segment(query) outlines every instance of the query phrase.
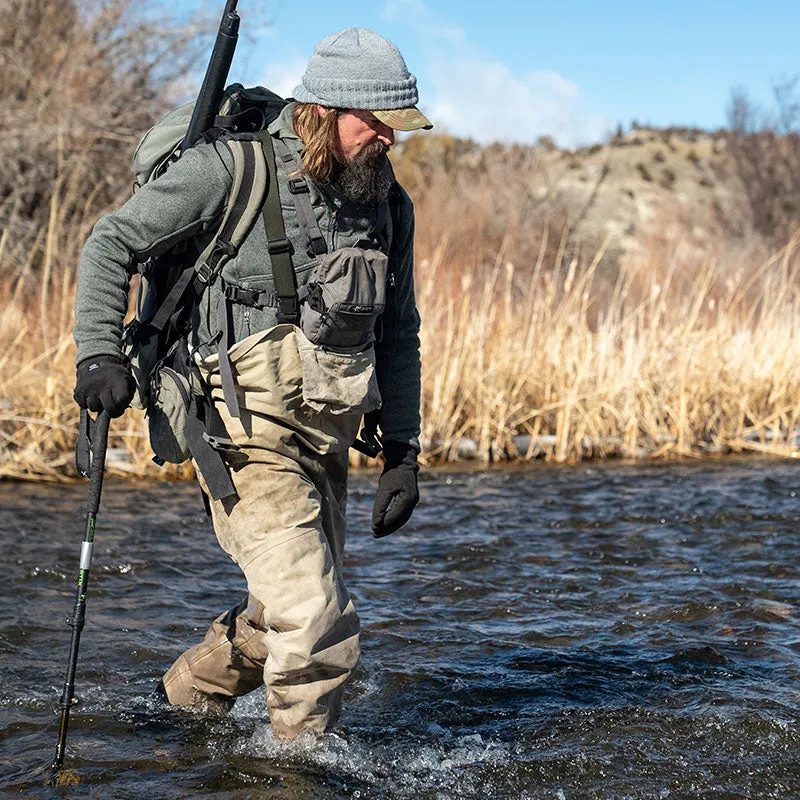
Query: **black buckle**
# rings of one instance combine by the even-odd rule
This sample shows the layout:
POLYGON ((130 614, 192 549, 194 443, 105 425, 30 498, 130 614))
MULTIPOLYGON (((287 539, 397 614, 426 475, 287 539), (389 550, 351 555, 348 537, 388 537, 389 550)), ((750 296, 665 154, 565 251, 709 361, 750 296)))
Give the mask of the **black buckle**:
POLYGON ((355 440, 352 446, 357 451, 370 458, 376 458, 382 451, 382 445, 376 433, 367 430, 363 427, 360 433, 360 437, 355 440))
POLYGON ((224 254, 231 258, 236 255, 236 249, 231 242, 218 238, 213 251, 224 254))
POLYGON ((263 307, 258 304, 259 297, 262 293, 260 290, 245 288, 232 285, 227 285, 224 292, 225 297, 233 302, 257 308, 263 307))
POLYGON ((296 296, 277 296, 277 315, 279 322, 294 322, 298 317, 298 301, 296 296))
POLYGON ((205 260, 196 265, 195 269, 196 275, 195 280, 200 283, 206 285, 209 283, 212 276, 212 269, 205 260))
POLYGON ((268 242, 268 251, 271 256, 289 254, 291 250, 291 246, 289 240, 285 238, 270 240, 268 242))
POLYGON ((138 333, 142 326, 142 322, 139 320, 134 318, 128 323, 123 326, 121 341, 122 344, 127 344, 134 341, 136 338, 138 333))
POLYGON ((294 194, 307 193, 309 192, 309 188, 304 178, 300 177, 301 178, 291 178, 288 180, 290 193, 294 194))
POLYGON ((312 258, 325 254, 328 250, 324 237, 312 237, 310 240, 307 250, 307 254, 312 258))

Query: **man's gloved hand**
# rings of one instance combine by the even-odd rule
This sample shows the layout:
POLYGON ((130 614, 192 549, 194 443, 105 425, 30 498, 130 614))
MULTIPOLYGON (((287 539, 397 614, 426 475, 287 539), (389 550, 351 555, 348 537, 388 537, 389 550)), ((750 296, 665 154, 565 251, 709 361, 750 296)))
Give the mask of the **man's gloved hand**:
POLYGON ((79 406, 94 412, 107 411, 111 417, 119 417, 129 405, 135 392, 135 383, 129 365, 118 358, 110 355, 99 355, 82 361, 78 364, 76 384, 73 396, 79 406))
POLYGON ((419 500, 417 480, 418 466, 416 449, 407 443, 388 441, 383 444, 385 463, 384 469, 379 479, 372 515, 372 528, 374 537, 379 538, 389 535, 404 525, 410 518, 413 510, 419 500))

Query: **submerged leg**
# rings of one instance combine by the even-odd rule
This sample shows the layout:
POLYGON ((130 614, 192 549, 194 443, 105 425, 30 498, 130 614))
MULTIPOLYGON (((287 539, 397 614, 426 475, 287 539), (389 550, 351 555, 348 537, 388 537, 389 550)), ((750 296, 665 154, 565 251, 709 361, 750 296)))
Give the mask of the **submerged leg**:
POLYGON ((263 625, 264 609, 258 601, 250 597, 218 617, 209 628, 203 641, 182 654, 162 678, 163 689, 170 704, 188 707, 200 707, 210 713, 224 714, 233 704, 236 697, 242 696, 262 685, 264 664, 267 658, 266 637, 263 625))
POLYGON ((344 685, 359 659, 359 621, 341 576, 345 528, 346 455, 306 458, 261 451, 259 461, 253 460, 233 474, 240 500, 227 512, 220 503, 212 506, 215 528, 221 545, 243 569, 251 595, 263 603, 267 655, 262 676, 267 688, 267 706, 275 735, 291 738, 304 731, 323 732, 339 718, 344 685))

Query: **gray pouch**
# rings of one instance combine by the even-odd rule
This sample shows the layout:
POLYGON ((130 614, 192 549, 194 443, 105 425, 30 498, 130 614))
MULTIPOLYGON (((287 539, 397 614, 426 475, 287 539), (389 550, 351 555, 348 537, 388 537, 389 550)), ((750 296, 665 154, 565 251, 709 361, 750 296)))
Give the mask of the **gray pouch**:
POLYGON ((307 339, 313 344, 342 351, 365 349, 374 339, 375 320, 385 309, 388 258, 381 250, 347 247, 322 255, 308 282, 300 291, 300 327, 307 339))
POLYGON ((179 464, 187 460, 191 455, 185 433, 185 428, 190 405, 192 389, 186 377, 170 367, 161 365, 154 370, 151 376, 147 411, 149 436, 152 449, 156 456, 163 461, 179 464))

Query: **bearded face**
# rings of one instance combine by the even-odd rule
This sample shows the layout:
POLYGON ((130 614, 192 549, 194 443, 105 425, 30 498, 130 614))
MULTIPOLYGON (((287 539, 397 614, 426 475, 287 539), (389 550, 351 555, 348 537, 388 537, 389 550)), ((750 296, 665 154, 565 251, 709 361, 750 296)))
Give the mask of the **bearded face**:
POLYGON ((388 147, 378 140, 363 147, 358 153, 339 164, 334 177, 334 183, 348 201, 363 205, 379 205, 386 201, 394 179, 387 155, 388 147))

